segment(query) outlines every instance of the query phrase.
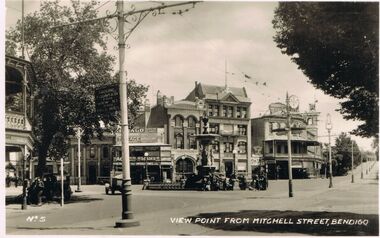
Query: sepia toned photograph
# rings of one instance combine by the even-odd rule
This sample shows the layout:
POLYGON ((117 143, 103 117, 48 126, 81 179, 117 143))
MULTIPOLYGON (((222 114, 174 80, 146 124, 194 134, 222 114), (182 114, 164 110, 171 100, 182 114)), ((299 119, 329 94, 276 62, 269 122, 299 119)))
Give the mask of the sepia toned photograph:
POLYGON ((3 4, 1 67, 4 83, 2 88, 3 136, 2 192, 3 196, 3 236, 62 235, 108 236, 357 236, 379 236, 379 2, 349 1, 330 2, 244 1, 143 1, 108 0, 6 0, 3 4))

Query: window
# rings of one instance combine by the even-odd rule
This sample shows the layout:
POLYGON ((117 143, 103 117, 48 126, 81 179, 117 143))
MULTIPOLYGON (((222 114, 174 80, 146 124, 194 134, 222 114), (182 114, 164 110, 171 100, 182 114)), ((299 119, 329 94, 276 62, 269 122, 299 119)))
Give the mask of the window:
POLYGON ((227 106, 223 106, 223 117, 227 117, 227 106))
POLYGON ((228 106, 227 118, 228 117, 233 117, 233 107, 232 106, 228 106))
POLYGON ((177 134, 175 143, 175 148, 178 149, 183 149, 184 147, 183 142, 183 138, 182 134, 177 134))
POLYGON ((269 153, 273 153, 273 146, 271 144, 269 147, 269 153))
POLYGON ((213 116, 213 105, 209 104, 211 105, 208 105, 208 112, 209 116, 213 116))
POLYGON ((237 107, 236 113, 236 117, 239 118, 241 118, 241 107, 237 107))
POLYGON ((241 109, 241 118, 247 118, 247 108, 243 107, 241 109))
POLYGON ((247 150, 247 143, 243 141, 240 141, 238 144, 239 151, 237 152, 240 154, 245 154, 247 150))
POLYGON ((193 173, 193 162, 188 158, 184 158, 186 159, 179 159, 176 163, 176 172, 182 174, 189 174, 193 173))
POLYGON ((224 142, 224 152, 227 153, 232 153, 233 151, 233 143, 229 142, 224 142))
POLYGON ((183 119, 179 116, 175 116, 174 121, 175 119, 175 127, 182 127, 183 125, 183 119))
POLYGON ((312 118, 308 118, 307 123, 309 125, 313 125, 313 119, 312 118))
POLYGON ((191 128, 195 128, 196 126, 196 122, 195 118, 191 116, 191 117, 188 118, 188 127, 191 128))
POLYGON ((103 149, 103 158, 108 158, 109 156, 109 150, 107 146, 104 146, 103 149))
POLYGON ((219 124, 209 124, 209 132, 212 134, 219 134, 219 124))
POLYGON ((277 153, 281 153, 281 145, 277 145, 277 153))
POLYGON ((95 147, 91 147, 90 150, 90 157, 93 158, 95 157, 95 147))
POLYGON ((214 153, 218 153, 220 149, 219 148, 219 142, 215 141, 214 142, 213 141, 211 145, 212 147, 212 152, 214 153))
POLYGON ((213 108, 213 116, 216 116, 214 117, 219 116, 219 106, 218 105, 214 105, 213 108))
POLYGON ((247 135, 247 126, 245 125, 238 125, 238 131, 239 135, 247 135))
POLYGON ((188 134, 189 146, 190 149, 196 149, 196 141, 194 136, 192 135, 194 134, 188 134))
POLYGON ((283 153, 288 153, 288 146, 286 145, 284 146, 285 152, 283 153))

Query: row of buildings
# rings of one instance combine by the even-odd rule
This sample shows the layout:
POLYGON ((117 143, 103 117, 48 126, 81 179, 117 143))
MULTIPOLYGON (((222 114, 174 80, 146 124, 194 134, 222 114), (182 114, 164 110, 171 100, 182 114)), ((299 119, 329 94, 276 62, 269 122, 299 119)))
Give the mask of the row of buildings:
MULTIPOLYGON (((235 173, 251 177, 258 165, 265 165, 270 179, 287 178, 287 152, 286 134, 275 129, 285 127, 286 123, 285 111, 286 105, 279 102, 270 104, 268 113, 260 117, 251 119, 251 101, 244 87, 215 86, 196 82, 194 87, 184 99, 176 101, 158 91, 155 104, 151 105, 147 100, 142 108, 129 137, 130 145, 131 176, 133 183, 140 183, 148 177, 155 181, 176 180, 194 173, 199 162, 199 145, 194 136, 201 133, 201 118, 207 116, 209 120, 209 133, 221 135, 212 145, 211 162, 218 172, 230 176, 235 173)), ((12 57, 6 57, 6 149, 7 172, 9 176, 21 176, 26 155, 32 150, 33 144, 30 121, 33 116, 33 100, 30 88, 34 76, 31 65, 26 61, 12 57)), ((319 113, 316 111, 315 104, 311 104, 307 112, 292 112, 292 127, 304 128, 292 131, 292 142, 293 170, 296 176, 306 171, 310 176, 318 176, 321 166, 325 161, 322 159, 317 127, 319 113)), ((120 167, 120 133, 107 131, 102 140, 93 139, 90 144, 81 145, 81 174, 83 183, 92 184, 110 176, 110 172, 120 167)), ((78 146, 76 137, 71 137, 71 146, 65 167, 66 172, 75 180, 78 175, 78 146)), ((31 161, 26 168, 28 176, 33 177, 36 161, 31 161)), ((47 163, 53 173, 55 169, 52 163, 47 163)))

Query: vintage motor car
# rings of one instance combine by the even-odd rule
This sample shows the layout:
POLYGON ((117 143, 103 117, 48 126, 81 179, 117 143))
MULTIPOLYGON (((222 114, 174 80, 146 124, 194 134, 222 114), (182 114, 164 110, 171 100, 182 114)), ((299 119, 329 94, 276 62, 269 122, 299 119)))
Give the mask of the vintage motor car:
POLYGON ((122 174, 120 174, 110 177, 110 181, 105 183, 105 193, 108 194, 109 194, 110 191, 113 194, 115 194, 115 191, 122 191, 122 174))

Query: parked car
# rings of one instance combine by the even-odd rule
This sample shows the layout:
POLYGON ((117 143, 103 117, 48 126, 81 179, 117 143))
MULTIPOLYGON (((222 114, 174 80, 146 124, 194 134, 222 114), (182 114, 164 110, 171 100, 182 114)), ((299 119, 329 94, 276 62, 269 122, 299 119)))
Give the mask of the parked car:
POLYGON ((115 191, 122 191, 122 186, 123 178, 121 173, 110 178, 110 181, 105 183, 105 192, 107 195, 111 191, 112 194, 115 194, 115 191))
MULTIPOLYGON (((61 176, 56 174, 44 174, 43 179, 39 180, 36 179, 33 181, 28 189, 28 201, 31 203, 40 203, 39 197, 44 197, 46 201, 51 201, 61 197, 61 176)), ((64 196, 64 200, 68 201, 71 199, 72 191, 70 185, 70 177, 68 176, 64 178, 63 190, 64 196)))

